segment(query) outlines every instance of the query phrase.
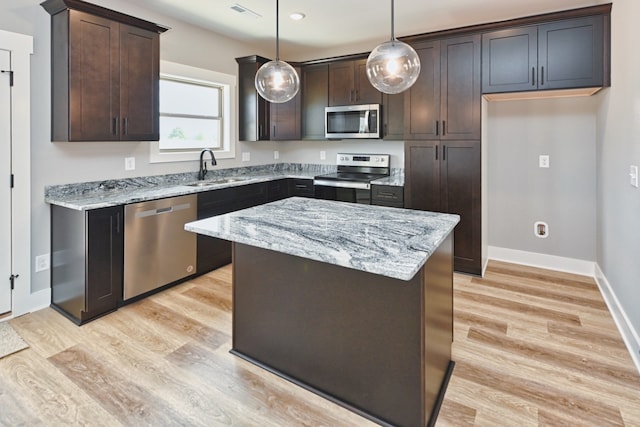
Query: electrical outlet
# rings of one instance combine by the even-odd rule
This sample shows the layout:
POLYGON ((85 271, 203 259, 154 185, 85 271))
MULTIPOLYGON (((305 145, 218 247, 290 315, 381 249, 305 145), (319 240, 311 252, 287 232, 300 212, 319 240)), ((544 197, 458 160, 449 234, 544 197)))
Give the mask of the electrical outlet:
POLYGON ((320 151, 320 160, 326 160, 326 151, 320 151))
POLYGON ((242 160, 243 162, 247 162, 250 161, 250 152, 242 152, 242 160))
POLYGON ((542 168, 549 168, 550 166, 550 159, 549 155, 540 155, 539 158, 539 167, 542 168))
POLYGON ((549 234, 549 228, 547 223, 540 221, 534 223, 534 235, 539 238, 547 238, 549 234))
POLYGON ((35 272, 39 272, 47 270, 50 268, 50 255, 49 253, 41 255, 35 257, 35 272))
POLYGON ((126 171, 130 171, 135 170, 135 157, 126 157, 125 160, 125 169, 126 171))
POLYGON ((278 160, 279 158, 279 152, 280 151, 276 150, 273 152, 273 156, 274 160, 278 160))

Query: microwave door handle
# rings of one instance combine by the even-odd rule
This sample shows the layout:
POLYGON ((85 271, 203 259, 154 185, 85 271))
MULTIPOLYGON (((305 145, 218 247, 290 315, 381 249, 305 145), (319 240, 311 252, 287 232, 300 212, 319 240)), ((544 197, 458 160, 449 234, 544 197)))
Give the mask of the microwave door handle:
POLYGON ((370 110, 368 110, 365 112, 364 121, 364 126, 363 133, 368 133, 370 132, 369 128, 369 124, 370 110))

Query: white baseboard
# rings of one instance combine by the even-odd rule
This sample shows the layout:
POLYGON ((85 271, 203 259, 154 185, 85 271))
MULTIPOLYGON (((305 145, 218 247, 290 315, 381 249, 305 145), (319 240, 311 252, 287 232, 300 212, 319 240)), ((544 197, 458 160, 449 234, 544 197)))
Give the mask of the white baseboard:
POLYGON ((493 260, 509 262, 523 265, 565 272, 593 277, 595 276, 595 262, 557 256, 498 247, 492 246, 488 246, 488 258, 493 260))
POLYGON ((638 372, 640 373, 640 337, 638 333, 634 328, 621 305, 610 284, 597 263, 595 269, 595 279, 597 284, 618 329, 629 352, 638 372))

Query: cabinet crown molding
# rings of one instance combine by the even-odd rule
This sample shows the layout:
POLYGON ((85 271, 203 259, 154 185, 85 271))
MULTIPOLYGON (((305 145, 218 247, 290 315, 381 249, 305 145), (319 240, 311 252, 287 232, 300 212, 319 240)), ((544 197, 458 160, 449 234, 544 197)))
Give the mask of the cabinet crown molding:
POLYGON ((40 4, 51 16, 67 10, 75 10, 103 17, 118 22, 130 25, 159 33, 163 33, 171 28, 163 26, 138 18, 109 9, 90 3, 80 0, 46 0, 40 4))

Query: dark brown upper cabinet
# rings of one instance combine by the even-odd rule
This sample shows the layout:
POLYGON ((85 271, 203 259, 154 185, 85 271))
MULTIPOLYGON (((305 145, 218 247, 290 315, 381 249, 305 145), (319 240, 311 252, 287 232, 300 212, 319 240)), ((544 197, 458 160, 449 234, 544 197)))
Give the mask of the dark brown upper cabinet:
POLYGON ((52 141, 113 141, 118 140, 141 141, 159 140, 159 34, 168 29, 152 23, 78 0, 47 0, 40 5, 52 15, 52 141))
POLYGON ((404 96, 403 92, 398 94, 383 94, 382 114, 383 124, 383 139, 390 140, 403 140, 404 136, 404 96))
MULTIPOLYGON (((284 103, 270 103, 259 95, 255 87, 255 76, 260 67, 271 60, 260 56, 254 55, 245 57, 236 58, 239 80, 238 84, 239 130, 239 140, 246 141, 275 140, 297 140, 301 138, 301 91, 292 99, 284 103)), ((296 67, 296 71, 300 77, 300 68, 296 67)))
POLYGON ((481 105, 480 52, 481 38, 478 34, 439 40, 420 41, 412 43, 420 58, 421 64, 421 71, 417 81, 410 89, 404 92, 404 138, 409 140, 432 139, 453 140, 480 139, 481 105))
MULTIPOLYGON (((270 140, 297 140, 301 139, 301 105, 302 95, 300 89, 294 98, 284 103, 272 103, 270 106, 270 121, 271 131, 270 140)), ((295 67, 299 77, 301 77, 301 68, 295 67)), ((300 87, 302 88, 302 83, 300 87)))
POLYGON ((366 59, 359 59, 355 60, 346 60, 329 63, 329 106, 353 105, 366 104, 381 104, 382 100, 382 96, 381 92, 374 88, 369 81, 366 72, 366 59))
POLYGON ((521 92, 526 91, 598 87, 603 86, 606 65, 604 49, 604 16, 598 15, 558 21, 540 25, 506 29, 483 34, 483 93, 521 92))
POLYGON ((318 140, 325 139, 325 109, 328 105, 328 64, 316 64, 302 66, 302 81, 301 85, 302 99, 302 139, 318 140))
POLYGON ((255 86, 255 76, 258 70, 261 66, 269 61, 269 59, 255 55, 246 57, 236 58, 238 65, 239 74, 238 87, 238 108, 239 140, 244 141, 249 141, 270 140, 270 110, 271 104, 259 95, 255 86))

